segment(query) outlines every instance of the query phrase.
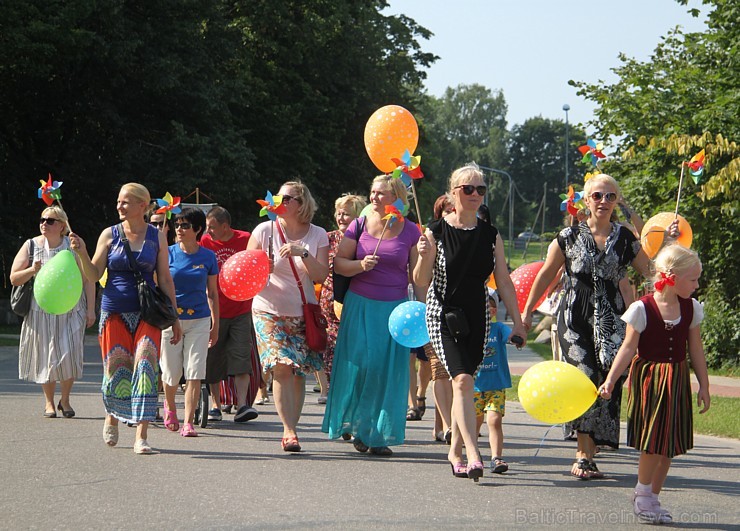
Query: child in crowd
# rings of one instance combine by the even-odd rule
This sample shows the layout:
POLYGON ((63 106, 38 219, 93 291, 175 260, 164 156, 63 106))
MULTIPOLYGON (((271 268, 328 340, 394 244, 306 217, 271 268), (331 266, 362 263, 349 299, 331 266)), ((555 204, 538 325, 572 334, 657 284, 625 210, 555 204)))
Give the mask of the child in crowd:
POLYGON ((699 384, 697 404, 703 414, 711 406, 706 362, 701 338, 700 323, 703 318, 703 308, 691 295, 697 287, 702 268, 700 260, 696 253, 679 245, 669 245, 660 251, 655 260, 656 276, 654 293, 641 298, 630 306, 621 318, 627 322, 626 337, 599 392, 604 399, 610 398, 615 384, 631 361, 630 378, 627 444, 640 451, 637 483, 633 496, 634 511, 640 521, 650 523, 672 523, 671 513, 662 507, 658 499, 674 456, 683 454, 693 447, 693 424, 689 367, 686 358, 687 351, 699 384))
POLYGON ((474 402, 477 414, 477 428, 479 433, 485 416, 489 433, 489 441, 492 453, 491 472, 500 474, 508 471, 508 465, 503 459, 503 439, 502 420, 505 414, 506 389, 512 385, 506 349, 506 342, 511 333, 511 329, 506 325, 496 321, 497 307, 497 296, 494 290, 489 288, 488 302, 492 319, 483 361, 475 381, 475 389, 474 402))

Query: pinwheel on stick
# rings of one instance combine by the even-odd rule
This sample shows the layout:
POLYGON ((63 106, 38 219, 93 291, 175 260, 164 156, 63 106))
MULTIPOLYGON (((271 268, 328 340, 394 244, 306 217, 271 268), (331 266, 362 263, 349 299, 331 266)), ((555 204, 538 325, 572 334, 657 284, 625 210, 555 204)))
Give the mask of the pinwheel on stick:
POLYGON ((386 214, 382 219, 386 221, 373 253, 375 257, 385 232, 389 228, 396 222, 404 223, 404 216, 402 212, 406 207, 406 206, 401 199, 397 199, 393 204, 384 206, 386 214))
MULTIPOLYGON (((285 211, 285 206, 282 202, 282 195, 274 195, 268 190, 265 199, 258 199, 257 201, 262 207, 259 214, 261 216, 267 216, 269 220, 273 222, 277 220, 277 216, 283 214, 285 211)), ((271 223, 271 232, 269 238, 269 250, 268 255, 271 261, 274 259, 273 245, 274 237, 274 223, 271 223)))
POLYGON ((172 214, 177 214, 181 212, 180 203, 182 198, 178 197, 173 197, 168 191, 162 199, 156 199, 156 202, 159 208, 154 212, 157 214, 163 214, 167 219, 171 218, 172 214))
POLYGON ((586 144, 578 148, 579 152, 583 155, 582 160, 583 163, 590 163, 594 166, 598 167, 598 160, 607 158, 603 153, 603 142, 596 143, 593 139, 589 139, 586 144))
MULTIPOLYGON (((41 185, 38 190, 38 198, 43 200, 45 204, 49 207, 56 201, 63 210, 64 208, 61 202, 61 187, 63 182, 53 180, 50 172, 49 172, 47 182, 40 180, 41 185)), ((73 232, 68 221, 65 221, 69 233, 73 232)))
POLYGON ((423 174, 420 167, 421 156, 411 156, 408 148, 401 159, 393 158, 392 161, 398 166, 392 173, 392 177, 397 178, 401 178, 406 186, 411 186, 412 193, 414 200, 419 226, 421 227, 422 219, 420 213, 419 205, 414 182, 415 180, 423 178, 423 174))

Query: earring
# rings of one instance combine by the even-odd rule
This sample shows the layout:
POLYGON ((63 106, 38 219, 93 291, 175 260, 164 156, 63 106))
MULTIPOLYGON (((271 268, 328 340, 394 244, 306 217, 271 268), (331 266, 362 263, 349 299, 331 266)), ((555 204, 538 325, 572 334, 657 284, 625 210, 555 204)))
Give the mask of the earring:
POLYGON ((590 209, 589 208, 585 208, 584 210, 583 208, 583 213, 584 213, 586 217, 590 217, 591 213, 590 209))

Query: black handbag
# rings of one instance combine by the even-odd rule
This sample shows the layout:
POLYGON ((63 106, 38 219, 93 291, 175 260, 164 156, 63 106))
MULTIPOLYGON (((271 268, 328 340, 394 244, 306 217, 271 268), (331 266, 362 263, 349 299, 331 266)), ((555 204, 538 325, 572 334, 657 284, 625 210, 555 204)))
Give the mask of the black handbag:
MULTIPOLYGON (((444 303, 444 300, 437 291, 436 294, 438 299, 442 304, 442 312, 449 331, 451 335, 456 341, 465 337, 470 334, 470 329, 466 315, 463 309, 459 307, 455 307, 444 303)), ((454 282, 454 285, 447 299, 451 299, 458 287, 468 268, 478 241, 481 229, 478 227, 467 255, 463 271, 454 282)), ((435 283, 435 291, 438 290, 435 283)))
MULTIPOLYGON (((33 296, 34 276, 25 283, 17 286, 13 286, 11 290, 10 301, 11 308, 14 313, 21 317, 25 317, 30 311, 33 296)), ((35 251, 35 245, 33 239, 29 239, 30 244, 29 259, 30 265, 32 265, 35 251)))
MULTIPOLYGON (((352 277, 348 277, 335 272, 334 266, 332 269, 332 273, 333 289, 334 301, 344 304, 345 296, 349 288, 352 277)), ((358 241, 364 229, 365 223, 365 219, 363 216, 361 223, 358 219, 357 226, 358 224, 358 231, 355 239, 358 241)))
POLYGON ((169 328, 177 321, 178 317, 169 297, 163 292, 159 286, 153 288, 146 282, 138 268, 137 262, 133 256, 128 240, 125 235, 123 227, 119 224, 120 239, 123 244, 137 284, 137 288, 141 311, 141 317, 143 321, 162 330, 169 328))

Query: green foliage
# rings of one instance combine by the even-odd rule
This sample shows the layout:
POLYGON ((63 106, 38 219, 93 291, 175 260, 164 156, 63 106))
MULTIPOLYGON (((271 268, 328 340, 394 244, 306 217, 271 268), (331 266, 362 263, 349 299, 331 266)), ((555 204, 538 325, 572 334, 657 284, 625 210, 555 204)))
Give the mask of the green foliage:
POLYGON ((728 324, 735 324, 740 306, 740 280, 737 258, 740 247, 740 228, 737 213, 740 203, 738 150, 735 142, 740 135, 740 73, 736 67, 740 62, 740 31, 737 24, 740 8, 735 0, 705 0, 703 4, 712 6, 707 32, 687 34, 674 30, 658 45, 650 60, 643 63, 621 56, 622 65, 614 70, 620 80, 613 84, 573 82, 580 94, 597 103, 596 118, 591 125, 596 128, 598 138, 618 138, 617 149, 625 153, 623 159, 606 164, 604 170, 618 179, 631 203, 645 219, 661 211, 674 211, 681 165, 702 148, 707 150, 706 179, 699 188, 685 175, 679 212, 690 221, 694 235, 693 247, 700 253, 704 267, 699 298, 706 301, 707 319, 703 334, 711 366, 738 365, 740 354, 735 332, 729 333, 728 324))

